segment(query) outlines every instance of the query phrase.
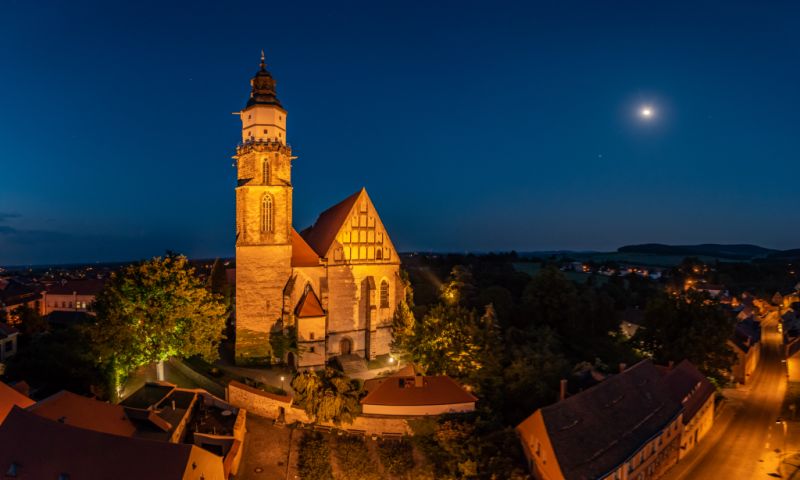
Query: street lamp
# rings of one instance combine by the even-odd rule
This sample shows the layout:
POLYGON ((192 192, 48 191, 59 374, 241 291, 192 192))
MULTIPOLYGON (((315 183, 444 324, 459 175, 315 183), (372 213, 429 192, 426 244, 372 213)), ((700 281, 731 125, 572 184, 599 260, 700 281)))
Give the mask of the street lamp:
POLYGON ((285 378, 282 374, 282 376, 280 376, 281 384, 281 390, 284 390, 285 392, 284 385, 285 378))
POLYGON ((781 424, 783 428, 783 449, 779 457, 779 461, 777 469, 777 473, 780 474, 780 470, 783 459, 786 455, 787 430, 788 426, 786 421, 781 418, 783 417, 778 417, 776 420, 776 424, 781 424))

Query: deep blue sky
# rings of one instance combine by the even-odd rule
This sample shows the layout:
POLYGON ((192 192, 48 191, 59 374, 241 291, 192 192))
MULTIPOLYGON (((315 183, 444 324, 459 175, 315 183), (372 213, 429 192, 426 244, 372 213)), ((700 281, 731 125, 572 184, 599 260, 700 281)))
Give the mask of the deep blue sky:
POLYGON ((97 3, 4 1, 0 28, 0 264, 136 259, 173 249, 199 258, 234 254, 234 171, 230 157, 239 138, 240 120, 231 114, 244 106, 262 47, 289 115, 288 136, 294 149, 295 225, 300 229, 312 223, 319 212, 365 185, 400 250, 611 249, 630 243, 750 242, 776 248, 800 247, 798 156, 800 137, 800 5, 796 2, 374 2, 161 2, 97 3), (645 123, 635 113, 645 102, 656 108, 656 118, 645 123))

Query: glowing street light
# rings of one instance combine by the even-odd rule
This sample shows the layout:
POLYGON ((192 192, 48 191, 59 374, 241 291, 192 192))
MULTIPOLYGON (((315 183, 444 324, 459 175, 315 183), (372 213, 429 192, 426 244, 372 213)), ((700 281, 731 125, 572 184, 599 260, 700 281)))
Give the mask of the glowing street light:
POLYGON ((284 384, 285 378, 282 374, 282 376, 280 376, 281 384, 281 390, 284 390, 284 384))

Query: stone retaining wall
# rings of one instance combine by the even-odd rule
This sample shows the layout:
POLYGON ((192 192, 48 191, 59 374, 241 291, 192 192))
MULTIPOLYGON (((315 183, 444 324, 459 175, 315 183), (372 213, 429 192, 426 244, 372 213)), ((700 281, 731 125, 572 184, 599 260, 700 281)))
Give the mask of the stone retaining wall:
MULTIPOLYGON (((292 397, 277 395, 262 391, 235 381, 231 381, 228 386, 226 399, 231 404, 240 408, 246 409, 249 413, 276 420, 283 412, 285 423, 290 424, 295 422, 314 423, 304 410, 292 406, 292 397)), ((368 435, 381 435, 385 434, 394 435, 410 435, 414 433, 404 418, 386 418, 357 416, 352 424, 344 424, 337 426, 330 422, 319 422, 318 424, 327 427, 358 431, 368 435)))

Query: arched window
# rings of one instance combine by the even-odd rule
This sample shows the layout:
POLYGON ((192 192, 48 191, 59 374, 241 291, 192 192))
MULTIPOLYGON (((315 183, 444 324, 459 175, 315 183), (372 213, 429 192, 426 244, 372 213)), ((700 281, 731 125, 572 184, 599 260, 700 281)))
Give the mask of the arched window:
POLYGON ((265 194, 262 200, 261 213, 261 232, 273 232, 274 220, 273 198, 269 194, 265 194))
POLYGON ((271 174, 269 161, 268 159, 264 159, 263 164, 263 184, 265 185, 269 185, 271 181, 271 177, 270 176, 271 174))
POLYGON ((380 286, 380 308, 389 308, 389 285, 386 280, 382 280, 380 286))
POLYGON ((382 260, 382 248, 379 246, 378 246, 375 252, 376 256, 376 260, 382 260))

